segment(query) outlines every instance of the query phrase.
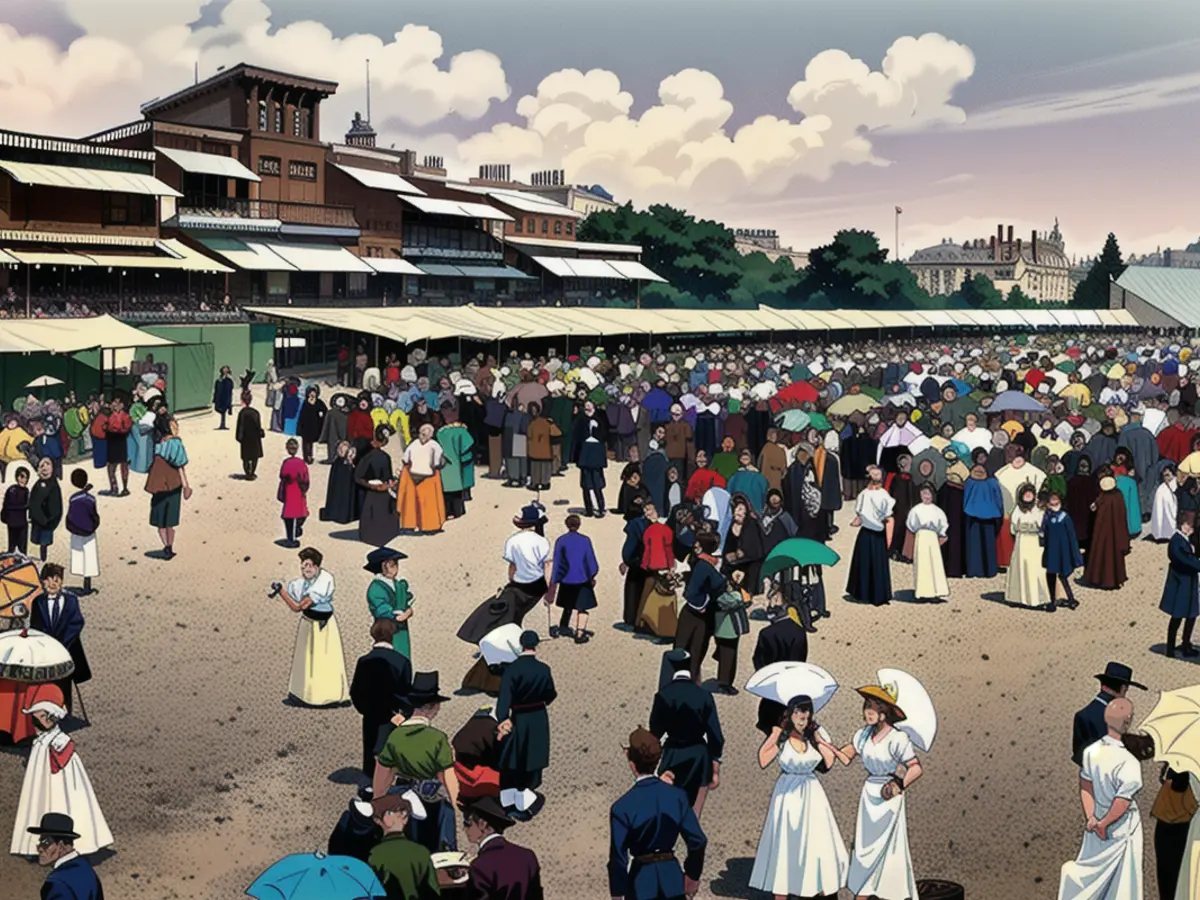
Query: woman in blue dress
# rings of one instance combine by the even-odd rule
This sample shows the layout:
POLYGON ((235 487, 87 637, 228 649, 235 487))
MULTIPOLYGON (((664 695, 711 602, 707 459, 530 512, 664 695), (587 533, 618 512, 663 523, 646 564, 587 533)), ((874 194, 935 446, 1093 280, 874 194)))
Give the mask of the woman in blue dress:
POLYGON ((1140 499, 1132 455, 1126 448, 1119 448, 1114 455, 1111 467, 1119 490, 1124 500, 1128 524, 1129 535, 1133 537, 1141 533, 1142 527, 1142 515, 1140 499))
POLYGON ((1051 604, 1071 609, 1078 608, 1078 602, 1074 597, 1071 585, 1072 574, 1084 565, 1078 539, 1072 518, 1063 507, 1063 497, 1059 491, 1053 490, 1049 493, 1042 527, 1043 563, 1046 572, 1051 604), (1057 588, 1060 581, 1065 590, 1066 600, 1057 602, 1057 588))

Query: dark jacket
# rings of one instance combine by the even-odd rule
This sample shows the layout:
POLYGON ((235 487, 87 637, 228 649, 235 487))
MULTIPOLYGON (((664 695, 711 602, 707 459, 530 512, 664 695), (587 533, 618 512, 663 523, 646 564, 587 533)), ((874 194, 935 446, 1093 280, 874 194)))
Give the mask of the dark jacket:
POLYGON ((499 770, 523 773, 538 773, 550 764, 550 729, 546 707, 556 699, 557 693, 549 666, 532 655, 523 654, 504 669, 495 713, 498 723, 511 717, 513 724, 512 732, 500 742, 499 770))
POLYGON ((104 893, 101 883, 90 862, 85 858, 80 856, 66 862, 49 872, 40 892, 41 900, 104 900, 104 893))
POLYGON ((608 866, 609 896, 635 900, 660 900, 683 897, 684 893, 683 875, 698 881, 703 869, 707 840, 684 791, 652 775, 638 780, 610 809, 610 850, 608 866), (682 870, 677 860, 640 863, 636 858, 662 853, 674 853, 676 843, 682 835, 687 848, 687 854, 682 870))
POLYGON ((97 531, 100 523, 96 499, 90 492, 80 491, 70 497, 66 519, 66 530, 71 534, 83 537, 91 536, 97 531))
POLYGON ((370 815, 365 815, 355 806, 359 801, 355 800, 350 803, 348 809, 343 812, 328 841, 328 855, 344 855, 367 862, 372 849, 379 843, 382 837, 382 830, 370 815))
POLYGON ((36 480, 30 490, 29 501, 29 511, 30 521, 33 526, 45 531, 52 531, 60 524, 63 513, 63 504, 61 491, 58 481, 52 477, 46 480, 36 480))
POLYGON ((362 747, 364 772, 373 771, 373 760, 392 728, 391 719, 398 711, 411 716, 413 707, 407 702, 412 683, 412 669, 409 659, 389 646, 374 648, 357 661, 350 687, 350 698, 355 709, 362 717, 362 747))
POLYGON ((233 391, 234 383, 232 378, 228 376, 224 376, 217 379, 214 384, 213 405, 216 412, 230 412, 232 408, 233 391))
MULTIPOLYGON (((777 662, 807 662, 807 631, 788 615, 760 630, 752 658, 755 671, 777 662)), ((778 724, 785 709, 783 705, 763 698, 759 704, 757 729, 767 735, 778 724)))
POLYGON ((319 399, 310 404, 306 399, 301 406, 297 422, 297 433, 301 438, 314 442, 318 441, 323 430, 324 420, 327 410, 326 404, 319 399))
POLYGON ((29 489, 13 483, 5 492, 2 509, 0 509, 0 520, 6 525, 19 528, 28 524, 29 489))
POLYGON ((711 783, 712 763, 720 760, 725 745, 713 695, 695 683, 690 677, 675 678, 655 694, 649 720, 649 730, 661 740, 665 737, 659 771, 674 773, 675 785, 687 793, 690 804, 694 804, 699 789, 711 783))
POLYGON ((239 443, 241 452, 241 460, 255 460, 263 457, 263 440, 265 436, 265 432, 262 427, 260 414, 257 409, 248 406, 242 408, 238 414, 235 427, 235 439, 239 443))
POLYGON ((541 880, 539 863, 533 851, 510 843, 502 836, 496 836, 486 841, 480 848, 478 854, 470 866, 466 900, 543 900, 544 896, 541 880))
POLYGON ((1196 618, 1200 613, 1200 561, 1188 539, 1178 532, 1171 536, 1168 546, 1169 565, 1160 603, 1160 610, 1173 618, 1196 618))
POLYGON ((1074 719, 1072 750, 1072 760, 1076 766, 1082 766, 1082 756, 1085 749, 1108 732, 1104 719, 1105 710, 1112 696, 1101 692, 1085 707, 1076 713, 1074 719))
POLYGON ((75 670, 70 679, 76 683, 84 683, 91 679, 90 667, 83 649, 81 635, 85 622, 77 596, 67 591, 61 591, 61 607, 57 621, 52 623, 49 599, 44 593, 35 599, 32 605, 30 620, 30 627, 49 635, 65 647, 75 663, 75 670))

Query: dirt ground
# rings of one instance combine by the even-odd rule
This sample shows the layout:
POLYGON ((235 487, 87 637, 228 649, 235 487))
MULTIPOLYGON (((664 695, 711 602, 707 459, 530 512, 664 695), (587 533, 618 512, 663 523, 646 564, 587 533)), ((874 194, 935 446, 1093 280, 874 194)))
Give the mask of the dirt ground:
MULTIPOLYGON (((353 769, 359 758, 359 719, 352 709, 310 710, 284 704, 297 619, 280 600, 267 600, 271 582, 296 576, 297 554, 274 543, 283 536, 274 476, 283 454, 283 437, 270 435, 258 482, 242 482, 233 431, 218 432, 214 415, 182 420, 195 496, 185 504, 173 562, 147 556, 159 548, 139 476, 129 498, 100 497, 102 573, 97 594, 84 598, 85 644, 95 675, 83 689, 92 724, 73 733, 116 839, 115 852, 99 866, 108 896, 120 900, 236 898, 262 870, 284 854, 319 850, 353 792, 353 769)), ((910 836, 917 877, 957 880, 971 899, 1054 897, 1061 864, 1077 853, 1083 827, 1070 751, 1072 714, 1096 692, 1093 677, 1110 658, 1127 662, 1152 691, 1132 693, 1138 722, 1149 712, 1160 691, 1200 680, 1200 670, 1150 650, 1164 641, 1165 619, 1157 610, 1166 550, 1138 541, 1129 560, 1130 582, 1119 592, 1080 591, 1080 610, 1048 613, 1013 609, 995 600, 1004 582, 954 582, 949 603, 866 608, 840 601, 846 562, 827 576, 833 614, 810 643, 810 660, 830 670, 844 687, 819 718, 837 740, 847 741, 862 719, 853 686, 872 682, 877 667, 900 667, 924 681, 941 717, 939 737, 923 761, 926 775, 907 796, 910 836)), ((554 671, 560 698, 551 710, 553 761, 544 781, 548 804, 535 822, 515 827, 509 836, 539 853, 548 898, 606 898, 607 810, 632 781, 620 748, 630 729, 647 721, 662 649, 612 628, 620 617, 620 517, 585 522, 602 564, 591 644, 546 641, 541 654, 554 671)), ((453 635, 464 616, 506 579, 500 549, 528 492, 483 480, 464 520, 449 523, 443 534, 395 541, 409 556, 402 569, 417 598, 412 626, 415 668, 440 670, 443 688, 455 689, 471 662, 471 650, 453 635)), ((756 700, 745 694, 717 699, 727 743, 720 787, 710 797, 701 822, 710 838, 701 898, 762 898, 746 886, 775 772, 757 768, 756 700)), ((337 582, 336 606, 349 671, 370 645, 363 547, 353 531, 317 522, 329 468, 316 464, 305 543, 320 548, 337 582)), ((864 772, 859 765, 828 774, 823 781, 848 846, 864 772)), ((0 822, 12 823, 19 795, 25 750, 0 749, 0 822)), ((34 897, 44 873, 35 865, 4 854, 0 871, 5 897, 34 897)), ((551 540, 561 533, 566 510, 579 502, 574 474, 556 479, 548 498, 551 540)), ((451 734, 488 698, 454 697, 435 723, 451 734)), ((1157 765, 1147 763, 1139 807, 1145 818, 1157 791, 1157 765)), ((848 561, 854 535, 846 510, 832 546, 848 561)), ((740 648, 739 683, 749 676, 757 623, 740 648)), ((1146 821, 1146 895, 1154 895, 1152 821, 1146 821)), ((895 566, 896 590, 911 588, 911 569, 895 566)), ((60 534, 51 558, 66 563, 66 540, 60 534)), ((608 501, 615 500, 618 469, 610 466, 608 501)), ((526 621, 546 634, 540 609, 526 621)))

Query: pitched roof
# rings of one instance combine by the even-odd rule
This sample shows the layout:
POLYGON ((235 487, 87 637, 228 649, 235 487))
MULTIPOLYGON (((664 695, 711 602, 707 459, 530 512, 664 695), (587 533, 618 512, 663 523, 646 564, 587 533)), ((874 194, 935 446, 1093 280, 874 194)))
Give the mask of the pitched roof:
POLYGON ((1117 280, 1116 284, 1187 327, 1200 327, 1200 270, 1173 268, 1129 266, 1117 280))

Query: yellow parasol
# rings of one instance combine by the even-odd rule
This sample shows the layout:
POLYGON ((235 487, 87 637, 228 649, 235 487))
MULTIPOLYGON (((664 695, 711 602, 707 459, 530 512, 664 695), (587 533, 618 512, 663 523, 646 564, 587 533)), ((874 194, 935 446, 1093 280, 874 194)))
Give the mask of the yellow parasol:
POLYGON ((1190 476, 1195 477, 1200 476, 1200 451, 1189 454, 1181 463, 1178 468, 1178 473, 1183 476, 1190 476))
POLYGON ((29 601, 42 591, 38 568, 35 563, 18 554, 11 553, 0 555, 0 618, 10 619, 23 618, 29 614, 29 601))
POLYGON ((1177 772, 1189 772, 1200 776, 1200 684, 1171 691, 1163 691, 1156 706, 1141 726, 1141 730, 1154 739, 1157 760, 1165 762, 1177 772))

